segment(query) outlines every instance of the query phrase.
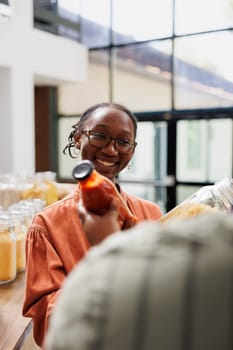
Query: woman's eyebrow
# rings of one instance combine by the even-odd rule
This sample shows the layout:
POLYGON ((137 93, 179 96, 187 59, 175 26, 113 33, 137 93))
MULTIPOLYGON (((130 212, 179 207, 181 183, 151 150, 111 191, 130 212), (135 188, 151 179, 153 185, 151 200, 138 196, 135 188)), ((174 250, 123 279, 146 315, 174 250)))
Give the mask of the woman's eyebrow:
MULTIPOLYGON (((92 128, 88 130, 92 130, 94 131, 98 129, 98 128, 102 128, 106 130, 107 131, 109 131, 107 130, 111 127, 104 124, 98 124, 96 125, 92 128)), ((121 129, 120 134, 124 135, 122 134, 126 135, 130 137, 134 137, 134 135, 131 135, 131 132, 126 130, 122 130, 121 129)), ((111 128, 112 130, 112 127, 111 128)))

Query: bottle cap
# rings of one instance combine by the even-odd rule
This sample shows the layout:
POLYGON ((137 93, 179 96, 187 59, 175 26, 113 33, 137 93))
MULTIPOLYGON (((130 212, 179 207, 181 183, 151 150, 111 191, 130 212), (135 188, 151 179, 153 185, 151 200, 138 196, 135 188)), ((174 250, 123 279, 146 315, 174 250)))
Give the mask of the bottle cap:
POLYGON ((77 180, 77 181, 86 179, 92 172, 94 168, 94 166, 92 162, 88 160, 84 160, 74 168, 72 174, 75 180, 77 180))

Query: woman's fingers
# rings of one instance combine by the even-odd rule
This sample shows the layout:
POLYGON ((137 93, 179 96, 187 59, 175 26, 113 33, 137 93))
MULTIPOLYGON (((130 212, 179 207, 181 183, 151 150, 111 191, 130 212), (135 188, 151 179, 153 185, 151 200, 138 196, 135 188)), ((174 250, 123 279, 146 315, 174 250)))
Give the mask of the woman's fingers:
POLYGON ((114 199, 106 213, 100 216, 92 213, 85 208, 81 200, 78 204, 78 214, 82 223, 85 232, 89 242, 92 245, 98 244, 111 234, 122 229, 123 222, 119 222, 119 211, 118 209, 119 201, 114 199))

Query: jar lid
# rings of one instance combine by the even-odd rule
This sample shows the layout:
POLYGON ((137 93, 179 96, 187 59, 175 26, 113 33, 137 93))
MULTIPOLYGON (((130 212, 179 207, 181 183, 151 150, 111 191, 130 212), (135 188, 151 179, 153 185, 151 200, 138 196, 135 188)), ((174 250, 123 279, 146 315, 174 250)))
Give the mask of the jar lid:
POLYGON ((94 170, 94 166, 92 162, 88 160, 84 160, 73 169, 73 173, 72 174, 75 180, 79 181, 82 180, 86 179, 92 172, 94 170))

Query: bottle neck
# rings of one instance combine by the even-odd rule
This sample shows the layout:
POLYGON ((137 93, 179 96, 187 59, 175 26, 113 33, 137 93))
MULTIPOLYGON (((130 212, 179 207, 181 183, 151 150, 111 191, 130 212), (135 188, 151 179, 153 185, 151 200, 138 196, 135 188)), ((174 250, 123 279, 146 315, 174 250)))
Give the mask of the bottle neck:
POLYGON ((101 174, 100 174, 94 169, 93 169, 90 175, 86 178, 80 181, 80 185, 83 187, 91 187, 100 185, 103 181, 104 179, 101 174))

